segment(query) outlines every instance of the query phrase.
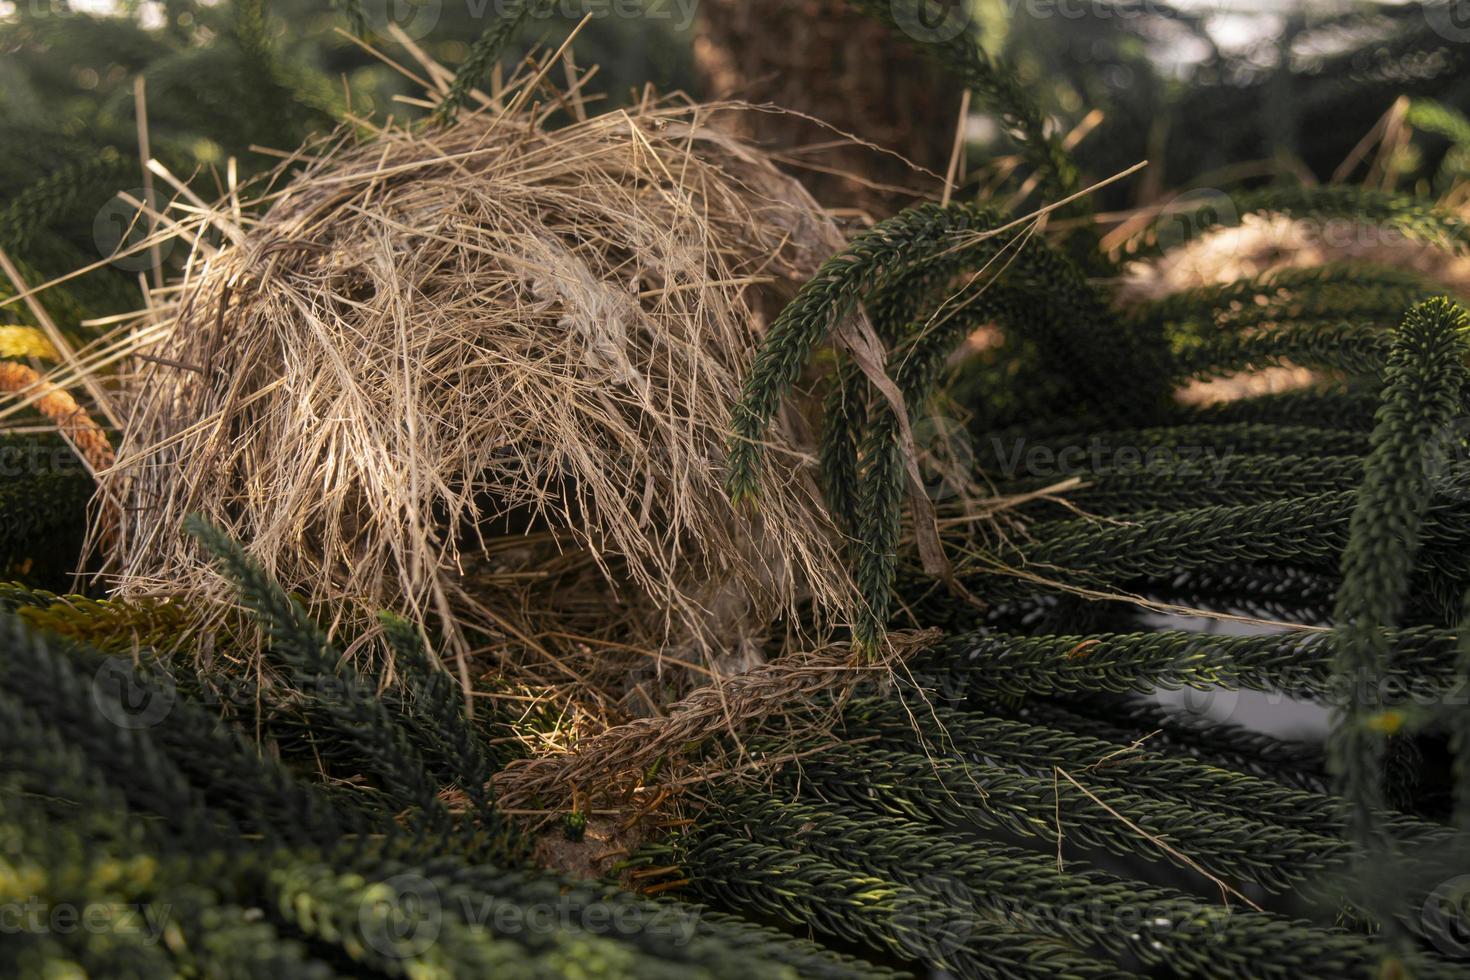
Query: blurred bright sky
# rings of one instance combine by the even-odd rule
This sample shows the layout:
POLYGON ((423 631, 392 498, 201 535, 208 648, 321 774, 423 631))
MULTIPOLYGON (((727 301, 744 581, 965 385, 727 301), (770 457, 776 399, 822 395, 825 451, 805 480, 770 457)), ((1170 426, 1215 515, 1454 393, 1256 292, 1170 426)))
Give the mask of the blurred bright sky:
MULTIPOLYGON (((1365 5, 1365 0, 1170 0, 1170 5, 1176 8, 1197 13, 1211 14, 1209 28, 1217 43, 1225 50, 1248 46, 1280 31, 1285 15, 1297 11, 1326 14, 1336 13, 1365 5)), ((71 7, 82 11, 111 12, 119 6, 119 0, 71 0, 71 7)), ((145 2, 140 5, 140 13, 145 23, 150 20, 162 21, 162 3, 145 2)), ((1024 13, 1028 0, 1002 0, 1005 6, 1024 13)), ((1404 4, 1414 0, 1376 0, 1383 5, 1404 4)), ((578 0, 565 0, 567 6, 576 8, 578 0)), ((0 3, 0 8, 8 6, 15 0, 0 3)), ((1086 0, 1070 0, 1076 5, 1086 0)), ((1040 6, 1045 7, 1047 0, 1041 0, 1040 6)), ((589 6, 597 6, 596 0, 592 0, 589 6)))

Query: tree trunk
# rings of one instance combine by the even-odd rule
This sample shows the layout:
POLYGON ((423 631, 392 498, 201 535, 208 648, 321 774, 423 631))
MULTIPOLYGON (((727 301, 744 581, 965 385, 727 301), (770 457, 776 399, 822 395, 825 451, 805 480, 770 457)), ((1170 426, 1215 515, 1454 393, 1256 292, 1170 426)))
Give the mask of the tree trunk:
POLYGON ((775 105, 792 113, 749 113, 742 124, 746 134, 769 148, 784 152, 799 168, 797 174, 824 206, 859 208, 879 218, 914 201, 913 192, 934 196, 941 188, 958 120, 960 87, 912 46, 842 0, 704 0, 695 48, 696 63, 709 97, 775 105), (842 132, 896 153, 931 173, 920 172, 894 156, 854 144, 828 128, 793 113, 809 115, 842 132), (911 193, 885 191, 870 184, 903 188, 911 193))

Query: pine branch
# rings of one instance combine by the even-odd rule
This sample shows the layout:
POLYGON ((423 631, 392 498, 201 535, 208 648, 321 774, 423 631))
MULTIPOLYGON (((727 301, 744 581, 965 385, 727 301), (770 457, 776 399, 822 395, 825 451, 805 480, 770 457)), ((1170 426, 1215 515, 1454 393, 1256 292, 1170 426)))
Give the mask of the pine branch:
POLYGON ((510 0, 509 9, 504 3, 496 7, 498 15, 485 29, 472 45, 467 56, 457 69, 448 91, 433 113, 433 120, 438 124, 446 124, 452 121, 473 90, 478 86, 528 19, 541 16, 551 7, 550 0, 510 0))
POLYGON ((1029 699, 1021 710, 1024 717, 1039 724, 1105 739, 1119 745, 1129 745, 1144 738, 1158 751, 1183 758, 1197 759, 1221 768, 1256 774, 1284 785, 1314 793, 1326 792, 1325 765, 1321 748, 1313 744, 1286 741, 1237 725, 1187 713, 1171 712, 1155 700, 1137 697, 1121 699, 1109 698, 1067 701, 1066 705, 1029 699))
POLYGON ((95 484, 91 477, 79 466, 75 469, 30 472, 0 481, 0 513, 6 518, 0 524, 0 570, 57 545, 55 539, 80 527, 85 519, 87 505, 95 491, 95 484))
MULTIPOLYGON (((732 416, 733 437, 729 452, 727 489, 736 502, 758 497, 764 436, 785 395, 796 382, 818 344, 833 325, 853 312, 864 297, 925 263, 956 271, 976 255, 973 250, 956 247, 962 234, 994 227, 999 223, 992 213, 967 205, 940 206, 929 203, 905 210, 855 237, 847 249, 828 259, 776 318, 756 354, 732 416)), ((992 252, 1000 243, 999 237, 975 243, 975 249, 992 252)))
POLYGON ((1185 409, 1180 412, 1180 423, 1224 425, 1235 424, 1287 424, 1326 430, 1339 430, 1370 433, 1378 401, 1378 390, 1358 386, 1349 388, 1321 387, 1265 395, 1185 409))
MULTIPOLYGON (((1290 788, 1258 777, 1213 766, 1207 762, 1166 756, 1154 752, 1147 739, 1120 743, 1008 719, 993 713, 959 711, 938 705, 923 708, 915 720, 900 706, 866 699, 850 705, 844 717, 853 730, 878 735, 880 744, 897 751, 907 750, 916 737, 935 752, 956 754, 968 762, 1007 761, 1044 778, 1059 766, 1091 784, 1096 782, 1164 802, 1175 802, 1312 833, 1341 833, 1342 801, 1332 796, 1290 788)), ((1382 810, 1376 818, 1395 829, 1401 838, 1423 844, 1449 841, 1453 832, 1447 827, 1382 810)))
MULTIPOLYGON (((1334 221, 1359 225, 1368 224, 1391 230, 1410 241, 1462 255, 1470 248, 1470 225, 1454 213, 1407 195, 1347 185, 1281 187, 1230 195, 1234 219, 1254 214, 1278 214, 1291 219, 1321 224, 1334 221)), ((1183 212, 1196 230, 1203 232, 1221 225, 1223 215, 1217 199, 1208 199, 1193 213, 1183 212)), ((1160 253, 1156 225, 1148 235, 1133 243, 1130 259, 1150 258, 1160 253)))
POLYGON ((42 717, 85 748, 88 757, 123 791, 130 805, 144 813, 161 815, 175 828, 180 845, 214 841, 234 829, 216 813, 208 812, 205 801, 171 759, 159 748, 149 728, 124 722, 135 716, 121 701, 120 685, 100 683, 96 677, 81 675, 59 643, 35 633, 10 614, 0 614, 0 645, 7 653, 0 661, 0 685, 14 694, 26 697, 42 717))
POLYGON ((1200 286, 1174 293, 1143 307, 1142 317, 1204 335, 1274 324, 1349 321, 1396 326, 1406 308, 1436 295, 1434 287, 1413 273, 1382 266, 1353 263, 1332 263, 1318 267, 1282 269, 1222 284, 1200 286))
MULTIPOLYGON (((1091 795, 1055 777, 1026 775, 999 766, 925 757, 919 754, 843 746, 814 755, 802 763, 799 781, 820 787, 826 797, 856 807, 874 807, 888 814, 959 828, 971 823, 1054 843, 1059 819, 1066 839, 1078 845, 1105 849, 1116 854, 1182 863, 1176 855, 1182 854, 1220 879, 1251 881, 1274 893, 1344 870, 1349 848, 1343 840, 1172 802, 1162 802, 1104 785, 1087 785, 1086 774, 1077 774, 1091 795), (1105 811, 1100 803, 1125 816, 1142 834, 1105 811)), ((795 786, 795 773, 782 782, 795 786)))
MULTIPOLYGON (((746 792, 729 799, 724 818, 731 830, 768 845, 781 845, 915 889, 927 896, 1088 947, 1095 946, 1117 957, 1134 957, 1148 967, 1169 969, 1173 975, 1272 978, 1303 975, 1369 977, 1380 954, 1370 938, 1274 914, 1233 908, 1179 891, 1101 872, 1080 861, 1069 861, 1062 871, 1051 856, 991 842, 976 842, 971 835, 941 832, 904 819, 865 812, 854 814, 830 804, 787 802, 762 793, 746 792)), ((1453 966, 1427 956, 1415 964, 1415 976, 1452 976, 1453 966)))
POLYGON ((1342 371, 1352 375, 1380 374, 1386 363, 1393 339, 1388 333, 1376 327, 1355 323, 1309 323, 1280 327, 1261 333, 1215 339, 1189 346, 1178 354, 1177 369, 1181 375, 1202 380, 1228 376, 1244 371, 1287 365, 1342 371))
POLYGON ((731 916, 720 916, 698 905, 666 899, 653 900, 617 888, 607 882, 501 870, 490 866, 444 863, 444 879, 450 886, 525 908, 557 907, 570 923, 618 922, 617 936, 644 957, 666 963, 671 971, 689 970, 734 980, 790 970, 800 977, 852 978, 893 976, 889 971, 731 916))
POLYGON ((427 830, 446 832, 450 820, 421 756, 375 694, 374 688, 348 666, 339 664, 340 657, 318 626, 298 603, 286 595, 235 542, 200 518, 191 517, 184 526, 205 547, 227 577, 236 585, 246 606, 256 615, 269 637, 271 654, 289 669, 297 687, 318 692, 331 718, 342 734, 356 741, 393 798, 396 807, 413 807, 411 821, 427 830))
MULTIPOLYGON (((1363 458, 1355 456, 1252 455, 1231 453, 1217 458, 1166 458, 1157 465, 1140 461, 1088 469, 1082 485, 1066 492, 1067 503, 1093 515, 1118 515, 1150 511, 1178 511, 1215 506, 1237 506, 1354 490, 1362 480, 1363 458)), ((1046 487, 1056 481, 1049 476, 1004 486, 1006 492, 1017 493, 1046 487)))
POLYGON ((1013 928, 1011 923, 924 895, 909 887, 866 874, 845 869, 809 854, 716 831, 701 835, 682 860, 702 893, 751 913, 811 928, 847 941, 873 945, 901 959, 918 962, 959 977, 1041 978, 1060 977, 1125 977, 1131 975, 1114 966, 1092 958, 1060 939, 1013 928))
MULTIPOLYGON (((1388 655, 1383 629, 1397 624, 1425 532, 1432 486, 1424 450, 1464 409, 1467 314, 1446 300, 1433 300, 1409 312, 1396 338, 1363 485, 1352 512, 1350 537, 1342 557, 1342 583, 1333 612, 1339 635, 1334 671, 1342 680, 1372 682, 1386 671, 1388 655)), ((1329 744, 1329 758, 1338 789, 1348 802, 1345 821, 1362 863, 1380 861, 1393 847, 1376 813, 1384 807, 1382 776, 1388 734, 1397 727, 1398 713, 1383 706, 1374 689, 1353 684, 1355 695, 1339 707, 1329 744)), ((1377 908, 1376 896, 1361 897, 1369 910, 1377 908)))
MULTIPOLYGON (((1352 694, 1352 689, 1339 687, 1334 672, 1335 640, 1327 633, 1228 635, 1172 630, 1123 634, 1019 636, 983 630, 954 636, 916 663, 915 672, 949 691, 987 691, 1048 696, 1105 692, 1149 694, 1158 689, 1229 687, 1334 702, 1352 694)), ((1379 680, 1428 699, 1444 696, 1458 686, 1455 631, 1423 627, 1381 631, 1386 657, 1379 680)))

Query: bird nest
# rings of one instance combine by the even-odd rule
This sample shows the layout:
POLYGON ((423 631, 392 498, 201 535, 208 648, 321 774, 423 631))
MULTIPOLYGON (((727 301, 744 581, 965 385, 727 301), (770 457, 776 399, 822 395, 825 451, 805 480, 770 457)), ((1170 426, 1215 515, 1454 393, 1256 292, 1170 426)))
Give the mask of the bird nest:
POLYGON ((227 608, 231 590, 179 530, 185 515, 199 512, 234 535, 284 586, 332 613, 356 655, 371 655, 375 611, 403 609, 436 628, 466 681, 491 668, 555 690, 602 726, 640 714, 638 702, 665 703, 707 676, 749 667, 798 634, 808 642, 849 615, 854 601, 833 523, 822 506, 799 412, 782 421, 758 514, 734 509, 721 486, 731 407, 767 320, 842 240, 802 187, 710 120, 739 106, 658 102, 550 127, 547 112, 487 99, 483 109, 443 128, 361 126, 297 153, 255 191, 157 216, 192 247, 182 277, 154 293, 146 319, 129 327, 138 356, 122 381, 130 417, 102 495, 120 504, 104 539, 108 574, 122 595, 165 592, 208 608, 227 608))

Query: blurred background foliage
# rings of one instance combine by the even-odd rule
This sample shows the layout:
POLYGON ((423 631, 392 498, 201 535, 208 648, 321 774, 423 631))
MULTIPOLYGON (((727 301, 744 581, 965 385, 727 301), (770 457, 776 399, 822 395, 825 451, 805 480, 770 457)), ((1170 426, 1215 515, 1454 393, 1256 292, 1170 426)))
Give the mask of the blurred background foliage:
MULTIPOLYGON (((368 0, 350 5, 309 0, 91 0, 15 0, 0 6, 0 244, 31 277, 55 277, 96 261, 119 243, 134 214, 116 195, 119 189, 137 193, 142 182, 134 94, 135 77, 145 77, 151 154, 181 177, 193 177, 203 193, 225 186, 228 161, 234 157, 240 180, 276 165, 278 158, 251 148, 293 149, 311 134, 330 130, 345 114, 415 116, 423 113, 393 98, 414 93, 415 85, 367 51, 355 38, 403 58, 386 34, 390 17, 430 55, 451 68, 466 57, 470 45, 509 0, 368 0)), ((575 44, 579 63, 599 65, 600 90, 623 101, 648 82, 666 91, 691 85, 689 27, 674 8, 642 18, 595 16, 575 44)), ((85 277, 45 299, 59 321, 73 327, 80 319, 137 307, 137 259, 85 277)), ((515 46, 522 54, 536 44, 558 43, 578 20, 574 4, 553 4, 548 16, 531 19, 515 46)), ((0 322, 30 322, 18 304, 0 310, 0 322)), ((0 276, 0 297, 12 291, 0 276)), ((611 10, 604 2, 588 9, 611 10)))
MULTIPOLYGON (((252 146, 288 149, 350 114, 412 116, 422 111, 397 100, 415 86, 359 45, 353 35, 412 65, 386 29, 390 18, 446 67, 460 64, 481 32, 517 0, 9 0, 0 9, 0 244, 31 278, 51 278, 97 260, 120 239, 133 214, 115 195, 141 185, 133 80, 146 77, 151 152, 179 176, 193 176, 205 190, 224 186, 231 157, 242 179, 277 162, 252 146)), ((1099 208, 1144 204, 1173 188, 1330 177, 1402 95, 1435 100, 1422 132, 1399 147, 1393 178, 1425 191, 1448 164, 1459 167, 1470 99, 1470 43, 1449 36, 1424 4, 1339 0, 1181 0, 1177 7, 1149 0, 955 0, 994 54, 1013 61, 1065 130, 1093 115, 1101 120, 1079 146, 1079 158, 1090 179, 1104 178, 1146 158, 1153 162, 1145 177, 1104 190, 1099 208)), ((541 0, 545 9, 527 21, 508 57, 561 40, 583 12, 594 14, 572 49, 578 64, 601 69, 593 89, 625 101, 650 82, 659 89, 762 97, 773 80, 759 77, 714 80, 696 51, 721 37, 721 19, 741 16, 741 31, 768 29, 746 46, 789 49, 780 67, 779 94, 788 103, 810 90, 814 104, 791 106, 900 143, 896 148, 931 163, 951 139, 929 121, 952 110, 938 103, 906 115, 905 98, 875 99, 872 80, 898 57, 881 31, 832 56, 826 38, 792 28, 840 16, 833 0, 749 0, 742 4, 681 0, 541 0)), ((137 306, 138 261, 86 277, 46 299, 63 325, 137 306)), ((1009 151, 1005 135, 978 116, 970 124, 972 168, 1009 151)), ((27 313, 16 304, 0 309, 0 322, 27 322, 27 313)))
MULTIPOLYGON (((1252 174, 1328 180, 1400 96, 1427 98, 1463 110, 1470 104, 1470 30, 1454 31, 1455 5, 1322 0, 1186 0, 1176 5, 1148 2, 1066 4, 1040 0, 988 0, 1012 14, 994 21, 1006 34, 1000 49, 1073 121, 1092 109, 1101 109, 1105 120, 1085 142, 1081 160, 1097 175, 1116 172, 1146 157, 1151 163, 1147 185, 1156 189, 1218 183, 1252 174), (1065 8, 1084 11, 1088 16, 1034 16, 1065 8)), ((1395 172, 1427 181, 1452 144, 1432 138, 1405 146, 1395 172)), ((1113 190, 1115 199, 1138 188, 1113 190)))

